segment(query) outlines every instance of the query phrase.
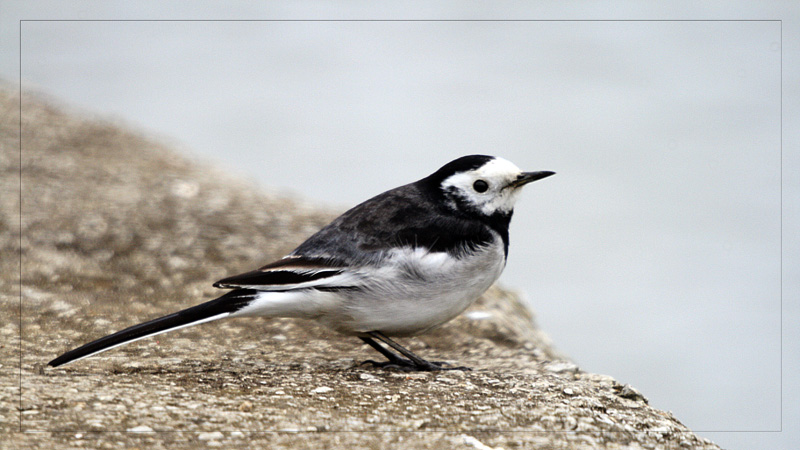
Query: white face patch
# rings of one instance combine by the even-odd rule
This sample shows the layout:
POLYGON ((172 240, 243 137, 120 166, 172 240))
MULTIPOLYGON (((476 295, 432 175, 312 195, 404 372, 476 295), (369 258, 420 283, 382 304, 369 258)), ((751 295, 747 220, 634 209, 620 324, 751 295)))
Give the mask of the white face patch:
MULTIPOLYGON (((506 187, 512 182, 523 172, 518 167, 509 161, 501 158, 495 158, 478 168, 470 171, 455 174, 445 179, 441 184, 442 190, 447 191, 456 190, 458 195, 464 200, 473 205, 484 214, 491 215, 496 212, 508 213, 512 210, 517 198, 518 189, 506 187), (476 189, 476 183, 480 179, 488 185, 488 189, 482 192, 476 189)), ((479 184, 479 188, 484 187, 479 184)))

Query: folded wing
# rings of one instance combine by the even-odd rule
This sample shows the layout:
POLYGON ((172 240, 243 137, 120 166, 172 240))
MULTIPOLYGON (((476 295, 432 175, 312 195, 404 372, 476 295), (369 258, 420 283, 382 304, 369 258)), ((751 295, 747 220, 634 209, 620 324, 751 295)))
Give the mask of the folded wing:
POLYGON ((350 286, 355 279, 353 273, 332 259, 326 258, 312 258, 301 256, 291 255, 255 270, 226 278, 214 283, 214 287, 231 289, 238 288, 253 289, 267 291, 282 291, 298 289, 319 287, 330 288, 342 288, 350 286))

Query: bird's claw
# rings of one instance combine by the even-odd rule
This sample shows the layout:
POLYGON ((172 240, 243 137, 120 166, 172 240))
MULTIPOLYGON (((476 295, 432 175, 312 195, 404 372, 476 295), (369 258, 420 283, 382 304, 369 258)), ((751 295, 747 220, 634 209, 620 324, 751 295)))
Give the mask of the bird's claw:
POLYGON ((446 362, 436 361, 424 361, 424 364, 418 364, 409 360, 402 360, 384 361, 380 362, 372 360, 366 360, 359 365, 370 364, 374 367, 385 369, 392 369, 406 372, 423 371, 447 371, 452 370, 471 371, 471 368, 462 366, 448 367, 450 364, 446 362))

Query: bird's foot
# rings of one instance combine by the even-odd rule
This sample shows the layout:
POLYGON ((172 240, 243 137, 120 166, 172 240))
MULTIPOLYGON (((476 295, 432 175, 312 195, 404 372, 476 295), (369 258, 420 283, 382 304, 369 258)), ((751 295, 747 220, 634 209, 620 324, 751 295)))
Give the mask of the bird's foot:
POLYGON ((418 363, 405 359, 393 359, 395 360, 379 362, 372 360, 366 360, 360 365, 369 364, 380 369, 392 369, 406 372, 423 371, 433 372, 434 371, 458 370, 465 371, 471 371, 471 368, 462 366, 450 367, 450 364, 446 362, 436 361, 429 361, 423 360, 422 363, 418 363))

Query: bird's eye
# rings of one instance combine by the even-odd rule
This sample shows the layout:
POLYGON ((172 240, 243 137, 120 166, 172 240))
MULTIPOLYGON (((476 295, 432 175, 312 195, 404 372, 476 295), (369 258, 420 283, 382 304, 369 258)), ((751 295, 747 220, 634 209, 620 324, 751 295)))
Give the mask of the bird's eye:
POLYGON ((473 188, 476 192, 481 193, 485 192, 488 190, 489 186, 487 182, 479 179, 474 182, 473 187, 473 188))

